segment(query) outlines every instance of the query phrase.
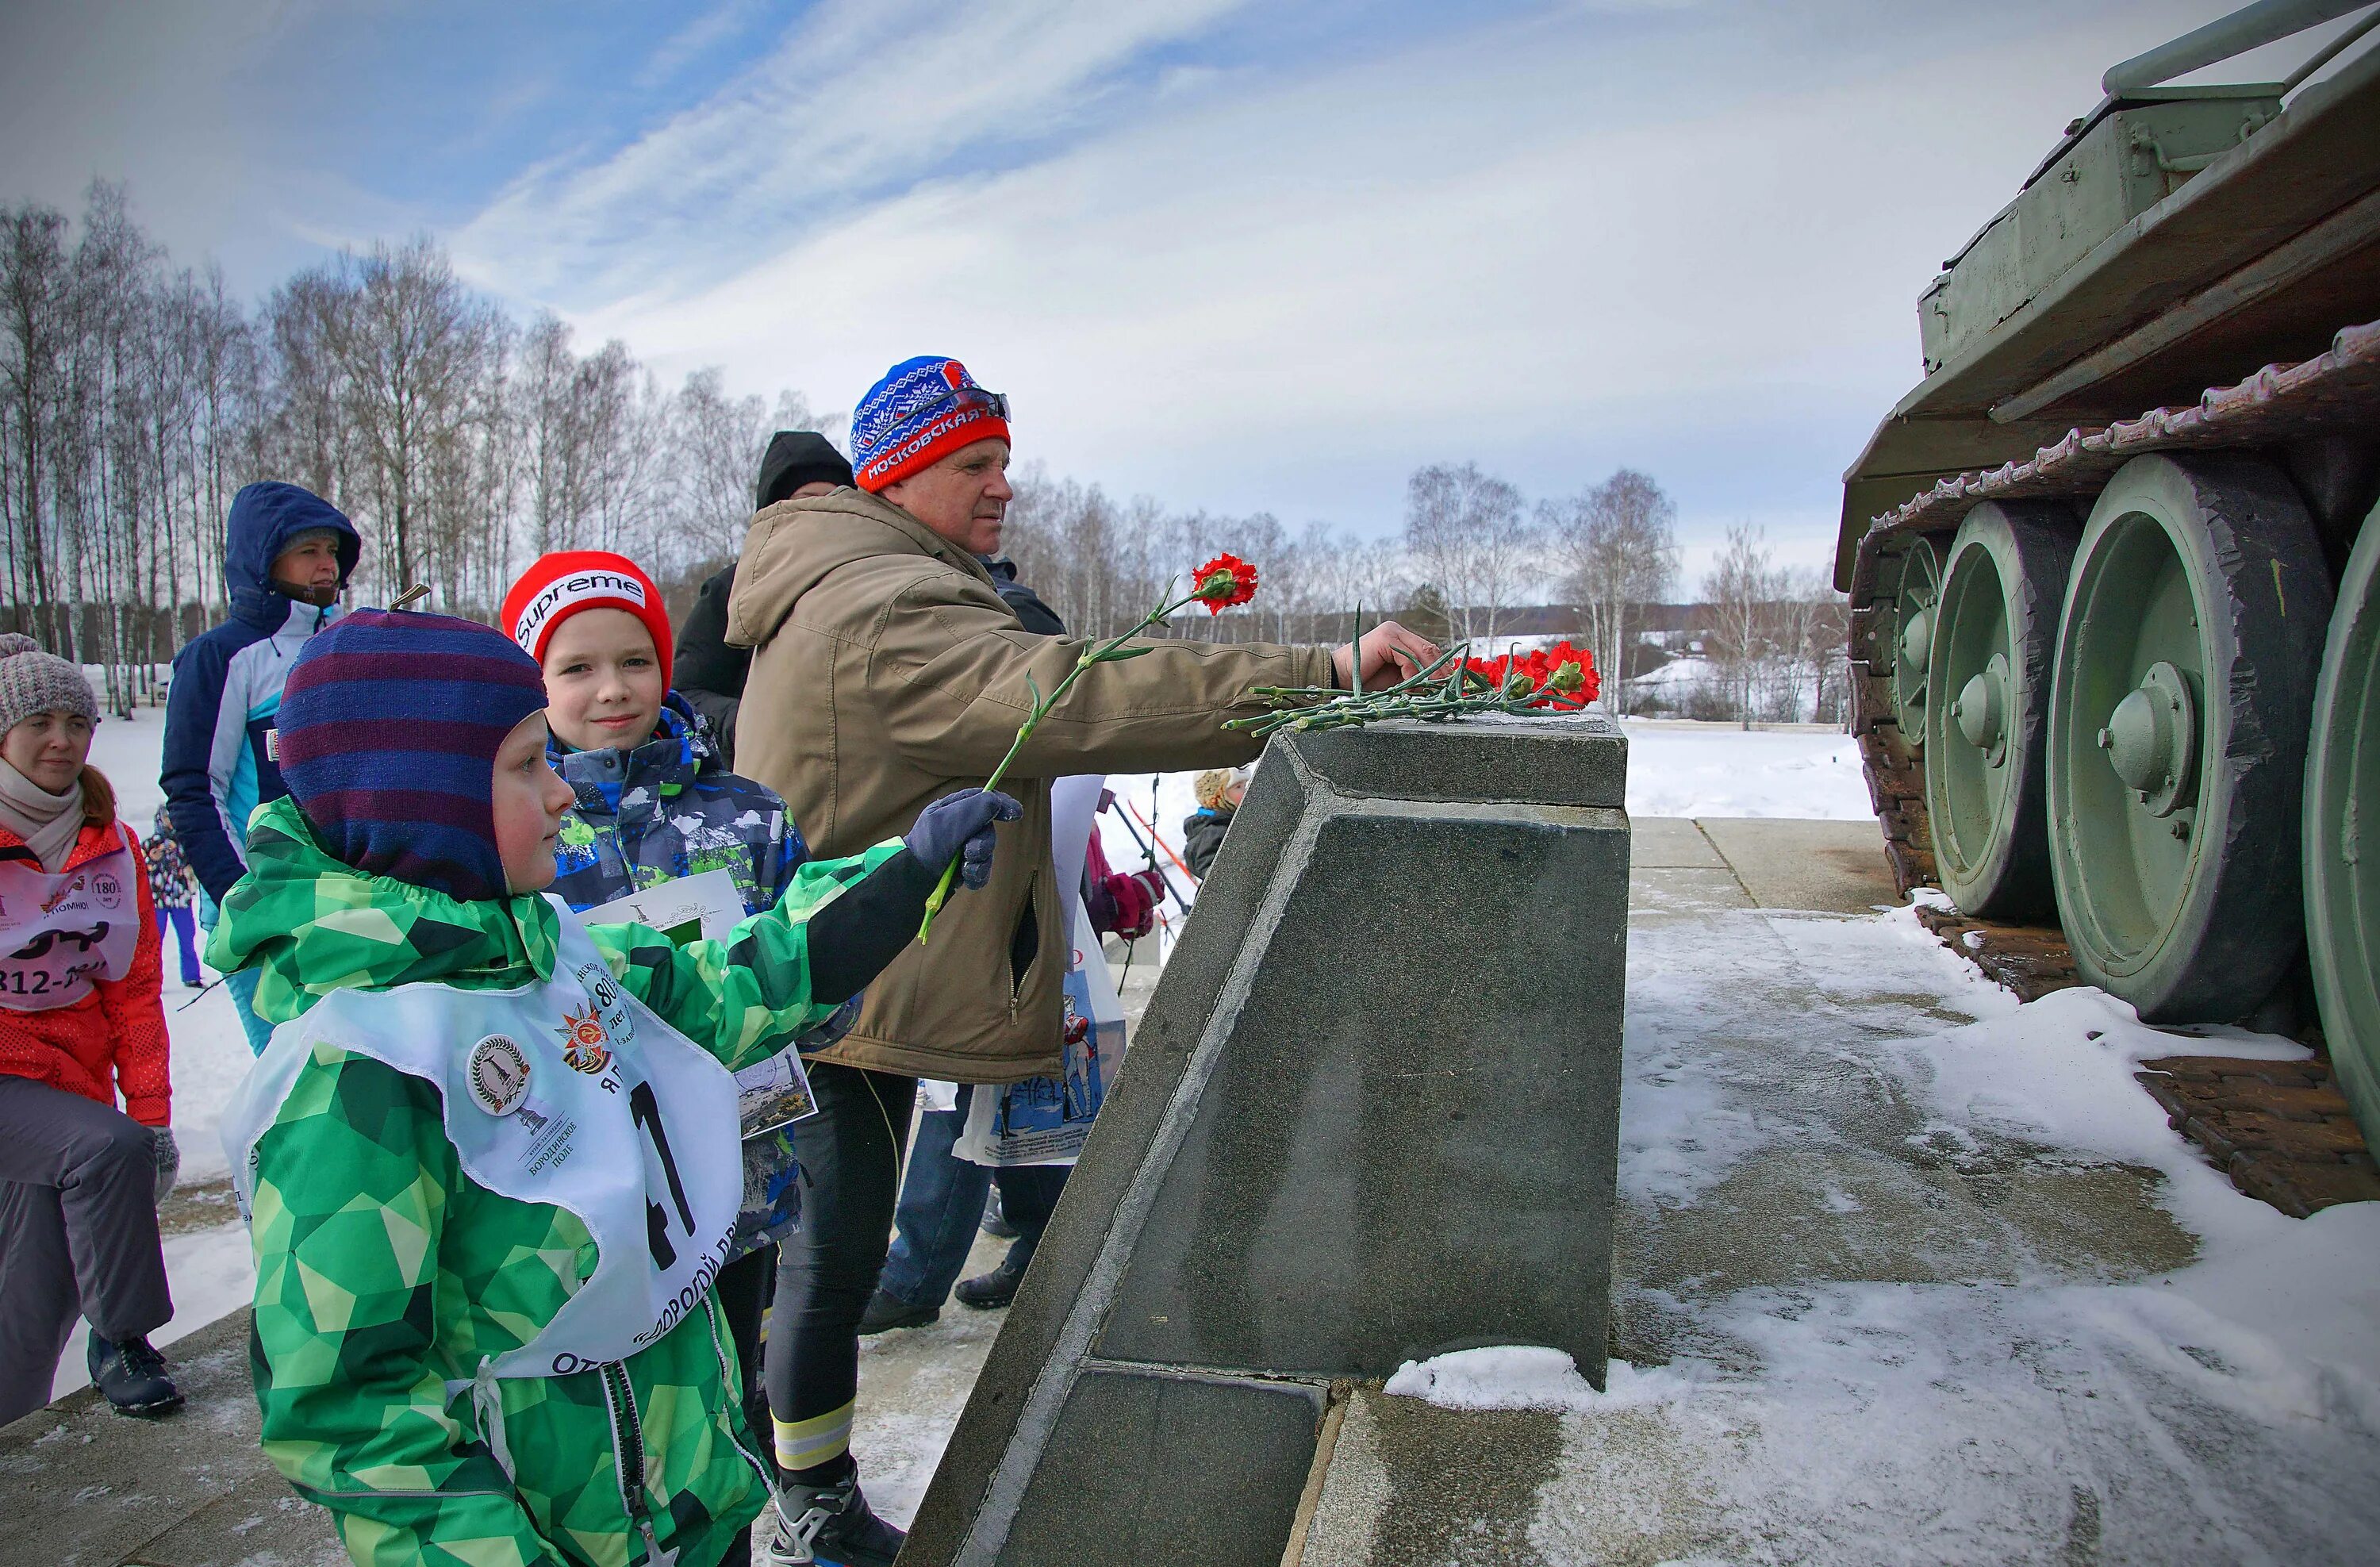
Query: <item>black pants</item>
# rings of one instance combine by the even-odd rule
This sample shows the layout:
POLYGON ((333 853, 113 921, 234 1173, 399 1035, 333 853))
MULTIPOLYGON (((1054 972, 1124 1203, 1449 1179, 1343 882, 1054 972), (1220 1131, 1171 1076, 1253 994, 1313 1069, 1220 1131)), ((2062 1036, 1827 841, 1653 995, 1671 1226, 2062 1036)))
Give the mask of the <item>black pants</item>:
POLYGON ((163 1259, 156 1209, 157 1172, 152 1133, 110 1106, 27 1078, 0 1075, 0 1424, 46 1405, 60 1354, 79 1314, 110 1342, 145 1335, 168 1322, 173 1311, 163 1259))
POLYGON ((763 1330, 778 1265, 777 1246, 762 1245, 728 1264, 720 1271, 715 1288, 744 1379, 742 1388, 730 1391, 740 1400, 755 1439, 765 1446, 770 1440, 762 1367, 763 1330))
POLYGON ((767 1386, 779 1466, 792 1474, 840 1466, 846 1453, 857 1379, 858 1327, 886 1258, 900 1184, 902 1157, 916 1098, 916 1078, 824 1063, 808 1066, 820 1113, 796 1127, 803 1185, 801 1228, 782 1244, 767 1353, 767 1386))

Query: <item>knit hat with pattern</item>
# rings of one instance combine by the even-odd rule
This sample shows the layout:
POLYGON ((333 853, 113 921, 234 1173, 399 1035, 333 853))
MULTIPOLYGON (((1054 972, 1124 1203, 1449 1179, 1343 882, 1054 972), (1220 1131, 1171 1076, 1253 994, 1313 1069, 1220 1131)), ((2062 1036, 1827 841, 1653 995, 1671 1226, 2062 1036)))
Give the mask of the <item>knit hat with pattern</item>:
POLYGON ((0 733, 38 713, 59 711, 77 713, 96 724, 99 715, 96 698, 81 670, 73 662, 42 651, 31 638, 13 633, 0 636, 0 733))
POLYGON ((362 609, 312 636, 291 666, 275 721, 282 779, 327 852, 360 871, 431 888, 464 901, 502 898, 508 891, 494 832, 492 797, 495 754, 519 722, 547 705, 540 665, 502 633, 473 621, 425 613, 362 609))
POLYGON ((851 435, 852 459, 858 487, 874 494, 961 448, 985 439, 1009 440, 1006 398, 982 389, 957 360, 929 355, 905 360, 891 369, 864 396, 854 412, 851 435))
POLYGON ((507 590, 500 609, 499 626, 541 666, 548 643, 560 624, 582 611, 601 608, 625 610, 643 622, 653 640, 665 689, 673 675, 673 632, 660 589, 634 562, 621 554, 598 551, 575 551, 546 553, 529 565, 507 590))

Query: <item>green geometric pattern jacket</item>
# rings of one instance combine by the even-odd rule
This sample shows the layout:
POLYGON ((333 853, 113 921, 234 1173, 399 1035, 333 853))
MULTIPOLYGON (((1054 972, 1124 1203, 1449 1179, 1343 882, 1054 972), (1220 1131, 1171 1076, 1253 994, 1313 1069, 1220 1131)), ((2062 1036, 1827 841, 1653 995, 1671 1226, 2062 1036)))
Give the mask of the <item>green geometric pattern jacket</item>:
MULTIPOLYGON (((496 1381, 510 1476, 478 1423, 468 1388, 450 1400, 447 1384, 469 1381, 482 1358, 526 1343, 595 1269, 596 1245, 569 1211, 492 1194, 461 1172, 431 1086, 371 1058, 320 1045, 258 1146, 250 1232, 257 1267, 252 1366, 267 1455, 302 1497, 332 1509, 350 1557, 368 1567, 522 1567, 530 1562, 625 1567, 652 1559, 710 1567, 767 1500, 755 1442, 729 1390, 742 1385, 714 1299, 618 1369, 496 1381)), ((435 980, 464 990, 510 988, 552 977, 559 924, 542 896, 471 903, 354 870, 322 852, 291 800, 261 807, 249 832, 249 871, 227 895, 206 956, 213 967, 259 967, 258 1012, 278 1024, 334 990, 435 980)), ((589 933, 625 989, 731 1068, 767 1057, 833 1011, 810 999, 804 921, 899 850, 893 842, 853 858, 804 864, 777 908, 739 923, 727 941, 677 946, 643 926, 593 926, 589 933)))

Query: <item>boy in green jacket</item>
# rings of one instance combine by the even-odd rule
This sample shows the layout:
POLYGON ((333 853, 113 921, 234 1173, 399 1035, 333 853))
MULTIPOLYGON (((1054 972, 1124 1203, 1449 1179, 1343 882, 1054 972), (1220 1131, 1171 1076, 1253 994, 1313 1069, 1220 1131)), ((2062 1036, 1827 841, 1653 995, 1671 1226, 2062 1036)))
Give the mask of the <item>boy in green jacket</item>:
POLYGON ((1014 820, 1014 801, 970 790, 935 803, 906 839, 801 868, 780 905, 716 941, 678 945, 642 926, 585 927, 544 888, 571 789, 547 767, 540 667, 496 631, 448 617, 362 611, 317 636, 291 668, 277 723, 285 797, 264 808, 249 830, 248 871, 225 897, 209 963, 258 969, 257 1009, 278 1027, 225 1118, 225 1147, 250 1223, 258 1269, 252 1366, 267 1453, 302 1496, 330 1508, 357 1563, 710 1567, 739 1556, 771 1476, 730 1391, 742 1381, 711 1287, 731 1237, 742 1188, 732 1069, 768 1057, 832 1013, 906 945, 941 868, 955 857, 969 886, 989 874, 995 820, 1014 820))

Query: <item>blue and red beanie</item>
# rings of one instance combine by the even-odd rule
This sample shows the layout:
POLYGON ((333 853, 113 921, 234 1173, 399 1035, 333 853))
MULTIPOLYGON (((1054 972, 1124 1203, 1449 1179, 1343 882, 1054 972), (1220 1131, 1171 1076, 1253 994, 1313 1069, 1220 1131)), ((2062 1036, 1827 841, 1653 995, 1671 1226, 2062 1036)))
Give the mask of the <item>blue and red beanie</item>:
POLYGON ((912 358, 892 368, 862 398, 853 415, 851 441, 852 461, 858 487, 873 494, 970 443, 988 439, 1009 440, 1006 398, 982 390, 959 361, 940 356, 912 358))
POLYGON ((495 754, 514 727, 547 705, 540 666, 502 632, 476 622, 426 613, 361 609, 311 637, 289 670, 275 722, 280 775, 327 852, 360 871, 436 890, 464 901, 503 898, 508 891, 494 832, 492 796, 495 754))

